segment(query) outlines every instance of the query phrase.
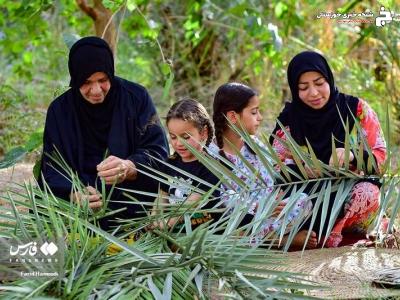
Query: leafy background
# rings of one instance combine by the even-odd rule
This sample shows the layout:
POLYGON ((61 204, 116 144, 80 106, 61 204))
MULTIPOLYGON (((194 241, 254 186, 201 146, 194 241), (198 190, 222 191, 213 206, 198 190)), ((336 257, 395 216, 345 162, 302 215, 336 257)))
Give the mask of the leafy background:
MULTIPOLYGON (((371 11, 376 16, 382 4, 394 12, 400 12, 399 3, 393 0, 381 1, 255 1, 173 1, 121 0, 117 1, 102 1, 113 13, 118 33, 116 68, 119 76, 141 83, 148 88, 162 117, 171 104, 181 97, 190 96, 210 107, 214 92, 219 85, 230 80, 245 82, 257 89, 262 98, 265 129, 268 134, 277 115, 290 94, 286 80, 286 67, 291 57, 301 50, 309 49, 320 50, 325 54, 333 68, 337 84, 343 92, 349 93, 366 99, 377 112, 384 124, 387 106, 390 114, 392 144, 399 144, 398 126, 400 117, 399 48, 400 26, 394 21, 384 27, 376 27, 374 23, 339 23, 338 19, 316 18, 322 12, 360 12, 371 11)), ((67 66, 68 45, 75 36, 94 35, 93 21, 80 10, 75 1, 57 0, 9 1, 1 0, 0 5, 2 13, 0 17, 0 157, 18 145, 24 145, 34 133, 39 138, 43 127, 46 108, 53 98, 67 89, 69 81, 67 66)))
MULTIPOLYGON (((102 4, 113 12, 118 34, 116 62, 117 74, 130 80, 139 82, 148 88, 162 117, 169 106, 180 97, 189 96, 197 99, 209 108, 216 88, 226 81, 235 80, 247 83, 259 91, 263 103, 264 127, 263 133, 266 138, 283 104, 290 97, 285 72, 289 60, 299 51, 307 49, 320 50, 325 54, 333 68, 338 86, 343 91, 366 99, 378 113, 392 152, 396 151, 399 142, 399 48, 400 28, 395 21, 382 28, 369 24, 339 23, 337 19, 316 18, 319 13, 332 11, 347 12, 362 12, 369 10, 376 15, 381 5, 400 13, 399 3, 395 1, 238 1, 195 1, 103 0, 102 4)), ((9 193, 6 199, 10 207, 2 207, 0 229, 2 236, 30 236, 45 233, 71 237, 65 252, 65 276, 59 281, 17 280, 1 287, 5 299, 38 297, 42 296, 69 299, 141 297, 151 299, 186 298, 196 293, 201 297, 201 288, 214 288, 223 281, 225 293, 234 299, 273 296, 278 299, 304 299, 303 291, 309 288, 309 282, 300 282, 296 275, 270 271, 270 267, 282 258, 279 253, 249 247, 246 237, 238 238, 237 223, 244 211, 239 208, 218 225, 205 226, 183 237, 162 231, 145 234, 132 248, 128 246, 123 236, 109 235, 86 221, 93 216, 86 210, 82 210, 30 185, 22 185, 19 193, 9 193), (103 254, 111 243, 125 250, 112 256, 103 254), (183 246, 180 253, 172 253, 170 243, 183 246), (212 233, 225 229, 223 238, 212 233), (200 283, 208 278, 216 281, 211 283, 200 283)), ((46 108, 52 99, 67 89, 69 80, 67 65, 68 47, 76 37, 94 34, 93 21, 78 8, 77 1, 58 0, 0 1, 0 156, 5 156, 1 168, 40 148, 46 108)), ((385 197, 380 211, 391 210, 396 216, 400 208, 399 178, 390 176, 381 191, 385 197)), ((152 220, 147 218, 131 223, 125 235, 138 231, 152 220)), ((181 215, 187 208, 167 208, 166 216, 181 215)), ((350 180, 357 180, 357 175, 345 173, 350 180)), ((267 207, 260 213, 268 215, 272 207, 267 207)), ((257 226, 253 223, 246 231, 251 231, 257 226)), ((329 193, 321 193, 320 201, 329 193)), ((337 188, 341 184, 331 183, 337 188)))

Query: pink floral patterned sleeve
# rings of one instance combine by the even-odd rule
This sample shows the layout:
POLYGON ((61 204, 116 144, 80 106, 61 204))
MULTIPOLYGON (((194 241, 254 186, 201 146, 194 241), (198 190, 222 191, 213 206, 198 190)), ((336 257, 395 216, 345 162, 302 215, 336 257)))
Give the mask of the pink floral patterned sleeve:
MULTIPOLYGON (((286 141, 286 136, 285 132, 281 129, 278 129, 275 134, 278 138, 274 138, 272 145, 273 148, 278 156, 280 160, 286 164, 292 164, 294 163, 292 155, 290 151, 281 141, 286 141)), ((289 126, 286 126, 285 129, 286 132, 290 133, 290 129, 289 126)))
MULTIPOLYGON (((386 145, 381 127, 377 115, 365 100, 359 99, 356 117, 362 129, 362 133, 371 149, 380 170, 386 159, 386 145)), ((274 134, 280 139, 275 138, 272 145, 280 160, 286 164, 294 163, 291 152, 284 145, 279 139, 286 140, 287 139, 284 131, 280 129, 274 134)), ((353 128, 351 135, 356 135, 356 129, 353 128)), ((290 133, 290 128, 286 125, 285 131, 290 133)))
POLYGON ((384 137, 377 115, 368 104, 365 100, 359 99, 357 110, 357 116, 356 116, 360 123, 364 137, 366 138, 367 142, 370 147, 380 170, 386 159, 386 145, 384 137))

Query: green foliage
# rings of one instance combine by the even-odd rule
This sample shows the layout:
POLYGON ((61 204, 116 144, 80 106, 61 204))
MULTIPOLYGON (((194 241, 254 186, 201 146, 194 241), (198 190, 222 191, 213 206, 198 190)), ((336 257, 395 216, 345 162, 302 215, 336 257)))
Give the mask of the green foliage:
MULTIPOLYGON (((383 28, 379 28, 372 24, 342 24, 333 19, 317 19, 316 15, 323 11, 362 12, 369 8, 376 15, 379 9, 378 3, 367 3, 363 1, 352 1, 341 6, 320 1, 257 1, 253 2, 233 1, 123 1, 104 1, 104 5, 116 13, 115 19, 119 29, 119 38, 116 70, 119 75, 147 86, 162 116, 177 98, 188 96, 199 99, 206 107, 210 107, 214 91, 220 84, 230 80, 246 82, 258 90, 263 101, 267 131, 271 127, 284 101, 290 98, 285 71, 288 61, 297 52, 306 49, 322 50, 332 64, 339 88, 348 93, 365 98, 381 115, 382 102, 390 102, 390 111, 395 122, 392 133, 395 143, 398 143, 399 101, 399 59, 397 47, 400 32, 394 21, 383 28)), ((6 72, 0 74, 0 79, 25 95, 27 102, 45 106, 53 99, 53 91, 61 89, 68 85, 67 58, 68 46, 72 41, 67 37, 91 35, 93 31, 91 20, 80 11, 74 1, 36 1, 4 2, 0 22, 3 26, 0 42, 0 68, 6 72)), ((399 6, 394 1, 385 5, 395 12, 400 10, 399 6)))
MULTIPOLYGON (((5 160, 9 159, 9 162, 7 166, 12 165, 15 161, 23 152, 27 153, 32 151, 41 146, 44 111, 39 108, 31 107, 25 103, 26 100, 22 94, 10 86, 6 85, 3 85, 0 90, 0 157, 12 149, 15 151, 9 153, 5 160), (24 145, 23 147, 16 145, 24 145)), ((0 161, 0 168, 5 167, 0 161)))

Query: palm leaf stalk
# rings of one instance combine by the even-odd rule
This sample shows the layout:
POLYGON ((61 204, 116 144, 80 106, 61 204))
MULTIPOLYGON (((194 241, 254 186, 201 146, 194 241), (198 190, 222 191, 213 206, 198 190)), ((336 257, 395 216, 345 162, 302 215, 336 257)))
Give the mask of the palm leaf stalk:
MULTIPOLYGON (((279 201, 275 201, 279 191, 284 191, 280 199, 287 198, 287 208, 276 218, 284 220, 301 193, 310 182, 321 183, 322 189, 312 188, 308 196, 315 201, 314 212, 322 208, 322 222, 329 217, 327 231, 318 233, 319 240, 323 242, 335 223, 340 208, 347 199, 353 185, 361 179, 379 179, 383 185, 381 191, 382 204, 378 216, 378 220, 389 209, 394 216, 400 208, 400 195, 397 187, 399 179, 395 173, 384 170, 376 175, 369 175, 367 171, 373 167, 372 161, 365 164, 360 153, 362 148, 353 144, 346 129, 346 153, 351 150, 355 154, 357 165, 366 170, 363 176, 346 168, 339 169, 320 163, 310 148, 307 153, 290 138, 283 142, 292 151, 301 174, 297 174, 279 161, 266 137, 262 137, 263 147, 257 143, 240 127, 233 127, 260 158, 265 167, 284 181, 273 186, 273 192, 259 207, 252 222, 243 226, 239 225, 249 208, 246 203, 221 208, 222 200, 213 208, 205 208, 206 203, 213 200, 212 192, 215 188, 221 191, 219 186, 213 187, 196 203, 175 205, 159 203, 157 215, 151 215, 150 210, 154 207, 130 196, 130 204, 135 203, 147 210, 147 215, 122 222, 115 232, 105 232, 96 225, 96 219, 113 213, 105 209, 94 214, 88 207, 82 207, 55 197, 47 186, 42 190, 31 184, 21 185, 23 192, 10 192, 7 197, 10 207, 2 207, 0 213, 0 234, 4 237, 37 237, 45 235, 63 237, 66 243, 63 266, 65 272, 61 279, 18 279, 2 285, 0 297, 14 299, 50 296, 66 299, 79 299, 133 297, 148 299, 190 299, 194 297, 205 299, 217 294, 236 299, 255 297, 269 297, 279 299, 304 299, 309 297, 292 291, 306 291, 316 287, 315 283, 307 281, 299 274, 275 271, 274 266, 284 263, 284 254, 270 248, 282 242, 283 235, 287 235, 286 250, 303 222, 299 220, 289 231, 283 224, 274 235, 266 236, 262 244, 253 242, 259 233, 262 221, 270 217, 279 201), (196 212, 221 213, 221 218, 213 223, 205 223, 192 230, 187 222, 179 231, 168 228, 144 231, 149 224, 172 217, 190 218, 196 212), (303 162, 320 173, 324 177, 311 179, 302 171, 303 162), (331 192, 336 192, 332 213, 328 214, 327 201, 331 192), (126 243, 126 236, 142 232, 138 240, 131 244, 126 243), (113 255, 106 254, 110 245, 115 245, 121 250, 113 255), (298 178, 295 182, 289 182, 290 177, 298 178), (275 166, 279 166, 279 173, 275 171, 275 166), (20 208, 29 211, 21 213, 20 208)), ((204 153, 200 153, 190 145, 186 145, 204 165, 208 167, 225 185, 234 182, 243 188, 236 196, 245 198, 266 187, 262 185, 251 189, 228 169, 236 167, 217 155, 224 164, 204 153)), ((155 170, 141 170, 166 184, 177 180, 155 170)), ((71 179, 75 191, 83 188, 78 178, 68 167, 58 160, 71 179)), ((258 172, 248 165, 254 174, 253 180, 259 178, 258 172)), ((187 187, 202 194, 198 187, 187 187)), ((103 197, 112 202, 111 193, 103 197)), ((311 224, 315 223, 315 213, 311 217, 311 224)), ((124 190, 127 196, 133 191, 124 190)), ((153 194, 154 198, 160 198, 159 194, 153 194)), ((367 147, 366 141, 362 146, 367 147)))
MULTIPOLYGON (((248 246, 248 239, 236 235, 225 235, 223 240, 208 229, 209 224, 205 224, 187 234, 175 234, 167 230, 143 234, 133 245, 128 245, 123 238, 127 234, 107 233, 87 220, 92 213, 88 207, 79 207, 75 204, 55 197, 47 187, 41 190, 30 184, 21 185, 24 191, 14 194, 10 192, 6 200, 11 204, 10 208, 3 207, 0 216, 1 235, 8 238, 20 236, 37 237, 45 235, 52 236, 58 235, 64 238, 66 245, 64 256, 64 274, 61 279, 17 279, 1 286, 2 292, 0 296, 9 299, 31 298, 41 296, 50 296, 67 299, 116 298, 123 296, 133 296, 148 299, 190 299, 195 295, 206 299, 210 293, 224 293, 234 298, 242 298, 252 295, 273 295, 277 298, 287 298, 289 287, 296 282, 299 289, 307 289, 312 287, 311 283, 303 281, 300 276, 270 270, 267 266, 283 262, 279 254, 248 246), (181 245, 182 251, 174 253, 170 249, 165 237, 181 245), (107 250, 111 243, 116 245, 123 250, 115 255, 106 255, 107 250), (12 226, 8 226, 11 220, 10 215, 14 216, 12 226), (21 207, 30 212, 20 212, 21 207)), ((136 230, 135 225, 139 220, 133 221, 132 231, 136 230)), ((74 186, 76 178, 72 179, 74 186)), ((186 208, 182 213, 188 213, 186 208)))

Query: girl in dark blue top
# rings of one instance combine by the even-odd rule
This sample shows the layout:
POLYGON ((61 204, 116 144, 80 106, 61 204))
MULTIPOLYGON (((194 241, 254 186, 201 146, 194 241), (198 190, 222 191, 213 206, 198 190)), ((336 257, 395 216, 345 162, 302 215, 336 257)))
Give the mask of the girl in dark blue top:
MULTIPOLYGON (((175 152, 166 162, 170 165, 166 165, 162 168, 162 172, 171 176, 174 180, 170 180, 169 184, 161 183, 161 188, 162 200, 164 203, 177 204, 184 202, 187 204, 199 201, 202 196, 202 192, 206 192, 218 183, 218 178, 207 169, 185 145, 182 140, 200 152, 205 151, 203 147, 208 146, 213 137, 213 128, 211 124, 210 118, 205 108, 197 101, 190 99, 185 99, 175 103, 170 109, 167 115, 166 122, 171 144, 175 152), (188 174, 184 174, 178 170, 182 170, 188 174), (200 178, 203 182, 195 179, 200 178)), ((192 228, 211 220, 214 217, 206 213, 194 213, 191 218, 192 228)), ((182 226, 183 222, 178 218, 169 218, 166 223, 170 227, 175 225, 175 228, 182 226)), ((209 202, 205 207, 211 207, 217 200, 209 202)), ((158 226, 164 226, 163 222, 159 222, 158 226)), ((219 196, 214 193, 212 197, 219 196)), ((155 208, 152 215, 156 214, 155 208)))

